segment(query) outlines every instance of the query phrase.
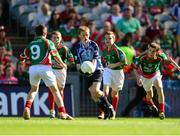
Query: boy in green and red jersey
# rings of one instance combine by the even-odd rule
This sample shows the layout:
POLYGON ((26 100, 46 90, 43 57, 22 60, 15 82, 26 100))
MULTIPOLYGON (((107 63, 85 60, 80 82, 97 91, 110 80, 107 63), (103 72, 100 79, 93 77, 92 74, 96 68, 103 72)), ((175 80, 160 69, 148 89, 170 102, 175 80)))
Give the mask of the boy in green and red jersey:
MULTIPOLYGON (((123 69, 125 65, 127 65, 126 57, 125 56, 124 52, 115 45, 115 34, 111 31, 107 31, 105 34, 105 48, 106 49, 102 50, 102 61, 104 62, 105 66, 103 76, 103 90, 106 96, 106 98, 109 94, 109 89, 111 86, 112 90, 112 95, 111 93, 112 99, 112 105, 115 111, 117 110, 119 100, 119 96, 118 92, 122 90, 124 82, 124 74, 123 69)), ((103 118, 103 114, 99 114, 99 119, 103 118)))
POLYGON ((161 78, 162 76, 160 73, 160 64, 163 60, 166 63, 170 63, 176 68, 179 70, 180 70, 180 68, 177 63, 160 50, 160 45, 154 42, 152 42, 149 46, 147 51, 135 59, 132 65, 134 68, 139 69, 139 74, 140 75, 136 74, 137 82, 140 86, 142 84, 147 94, 146 93, 146 98, 149 103, 152 103, 152 99, 153 95, 152 86, 154 85, 157 91, 158 96, 159 108, 159 117, 160 119, 164 119, 165 118, 164 109, 164 98, 163 87, 161 78))
POLYGON ((51 60, 51 55, 57 61, 57 65, 59 65, 59 67, 67 68, 65 64, 62 61, 53 42, 49 40, 46 39, 47 33, 47 27, 43 25, 38 25, 35 29, 35 30, 37 37, 25 48, 23 53, 20 56, 20 60, 23 61, 28 59, 29 60, 31 64, 29 68, 29 77, 31 88, 30 92, 28 94, 23 114, 24 119, 29 120, 30 118, 30 110, 35 97, 38 91, 38 90, 41 78, 42 79, 47 87, 51 90, 55 98, 56 102, 58 106, 58 110, 60 117, 66 119, 67 115, 64 106, 63 100, 61 96, 57 87, 56 77, 55 76, 52 70, 51 65, 52 65, 51 60))
MULTIPOLYGON (((65 64, 70 63, 68 64, 72 64, 74 63, 74 59, 72 53, 71 53, 69 48, 63 45, 62 45, 61 41, 62 43, 62 38, 61 33, 57 31, 53 31, 51 37, 51 39, 54 43, 62 60, 65 64)), ((63 99, 64 99, 64 89, 66 81, 67 71, 68 70, 58 66, 56 66, 56 62, 52 57, 52 65, 53 63, 52 67, 53 71, 56 76, 57 84, 58 88, 63 99)), ((50 107, 50 118, 54 118, 55 116, 55 106, 54 108, 55 101, 53 96, 50 90, 48 92, 48 99, 50 107)), ((67 116, 69 117, 68 119, 72 120, 73 118, 69 115, 67 116)))

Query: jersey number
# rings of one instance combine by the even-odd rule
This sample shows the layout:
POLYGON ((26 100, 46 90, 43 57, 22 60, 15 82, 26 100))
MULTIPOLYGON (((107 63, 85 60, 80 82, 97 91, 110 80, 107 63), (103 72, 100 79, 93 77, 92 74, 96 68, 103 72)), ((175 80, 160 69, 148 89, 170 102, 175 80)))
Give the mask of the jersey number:
POLYGON ((33 60, 37 60, 40 56, 40 47, 37 45, 32 45, 30 49, 32 54, 32 58, 33 60))

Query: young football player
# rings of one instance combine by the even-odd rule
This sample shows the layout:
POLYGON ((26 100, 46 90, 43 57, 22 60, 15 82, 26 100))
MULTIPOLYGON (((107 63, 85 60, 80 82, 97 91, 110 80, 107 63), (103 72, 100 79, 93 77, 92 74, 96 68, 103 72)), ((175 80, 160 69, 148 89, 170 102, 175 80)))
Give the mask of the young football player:
POLYGON ((164 53, 160 50, 160 46, 159 44, 155 42, 151 42, 148 46, 148 47, 147 51, 138 57, 136 58, 132 64, 133 67, 140 70, 139 74, 135 74, 137 75, 137 82, 140 86, 142 84, 147 94, 146 93, 146 98, 149 103, 151 103, 153 96, 152 86, 154 86, 156 88, 158 96, 159 107, 159 117, 160 119, 164 119, 165 118, 165 114, 164 103, 165 101, 163 89, 162 80, 161 81, 162 76, 160 72, 160 68, 161 62, 167 63, 171 63, 173 66, 179 70, 180 70, 180 68, 173 59, 169 57, 164 53))
POLYGON ((90 83, 86 86, 88 86, 88 89, 91 95, 91 97, 98 106, 104 111, 105 115, 104 119, 111 118, 115 117, 115 113, 112 106, 108 101, 106 97, 102 91, 100 89, 102 79, 103 71, 103 67, 101 62, 101 58, 99 54, 99 49, 97 44, 89 39, 90 33, 90 31, 88 27, 84 26, 81 26, 80 25, 78 34, 79 34, 80 41, 76 46, 73 52, 74 52, 74 56, 76 64, 76 67, 79 72, 80 73, 85 77, 86 83, 90 83), (93 63, 94 67, 94 72, 91 74, 87 73, 83 73, 81 70, 81 64, 85 61, 90 61, 93 63))
MULTIPOLYGON (((109 95, 109 89, 112 88, 111 96, 112 98, 112 105, 116 113, 116 111, 118 106, 119 98, 119 91, 121 91, 123 87, 124 81, 124 74, 123 69, 125 65, 127 65, 126 57, 123 51, 115 45, 115 34, 111 31, 107 31, 105 34, 105 48, 106 49, 102 50, 102 61, 104 62, 105 66, 103 76, 103 90, 106 97, 109 95)), ((99 112, 101 113, 98 117, 99 119, 104 118, 104 116, 103 112, 99 112)))
POLYGON ((66 119, 67 115, 64 106, 63 100, 61 96, 57 87, 56 77, 55 76, 52 70, 51 65, 51 55, 57 61, 57 65, 66 69, 67 68, 65 64, 62 61, 57 51, 53 42, 47 39, 46 40, 47 32, 47 27, 43 25, 38 25, 35 29, 36 35, 37 37, 25 48, 23 53, 20 56, 20 61, 24 61, 28 59, 30 61, 31 65, 29 68, 29 77, 31 88, 28 94, 23 114, 24 119, 29 120, 30 118, 30 110, 35 97, 39 89, 39 85, 41 80, 42 79, 47 87, 51 90, 53 95, 55 98, 56 104, 58 105, 58 109, 59 115, 61 118, 66 119))
MULTIPOLYGON (((60 32, 58 31, 53 31, 51 37, 51 39, 55 45, 62 60, 65 64, 68 63, 69 65, 74 63, 74 59, 72 53, 71 53, 69 48, 64 45, 63 45, 62 41, 62 37, 60 32)), ((57 83, 58 88, 61 95, 64 100, 64 89, 66 81, 67 71, 68 70, 58 66, 56 66, 56 62, 52 57, 53 61, 52 59, 52 65, 53 71, 56 77, 57 83)), ((50 118, 54 118, 55 116, 55 108, 54 106, 55 102, 54 97, 50 90, 48 92, 48 98, 50 109, 50 118)), ((69 114, 68 118, 69 117, 68 119, 72 120, 73 119, 69 114)))

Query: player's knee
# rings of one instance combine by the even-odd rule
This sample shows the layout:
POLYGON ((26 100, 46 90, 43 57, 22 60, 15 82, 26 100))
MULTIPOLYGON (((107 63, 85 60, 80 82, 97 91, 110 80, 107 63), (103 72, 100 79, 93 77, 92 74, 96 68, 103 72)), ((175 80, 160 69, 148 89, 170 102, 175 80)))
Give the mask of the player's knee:
POLYGON ((153 98, 153 94, 151 92, 152 91, 147 92, 146 97, 146 98, 148 101, 152 99, 153 98))
POLYGON ((158 92, 163 92, 163 87, 162 86, 158 86, 156 87, 157 91, 158 92))
POLYGON ((113 98, 118 97, 118 91, 114 91, 114 89, 112 92, 112 96, 113 98))
POLYGON ((36 86, 31 86, 31 92, 35 92, 38 91, 38 87, 36 86))
POLYGON ((49 86, 48 88, 50 89, 52 93, 58 92, 59 91, 57 87, 55 86, 49 86))

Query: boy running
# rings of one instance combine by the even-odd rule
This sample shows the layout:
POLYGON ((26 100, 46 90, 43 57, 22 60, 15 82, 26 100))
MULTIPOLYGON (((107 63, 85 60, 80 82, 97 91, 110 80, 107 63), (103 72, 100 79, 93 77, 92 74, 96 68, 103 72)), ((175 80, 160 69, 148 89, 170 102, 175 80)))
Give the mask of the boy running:
POLYGON ((66 69, 66 66, 62 61, 57 51, 53 42, 47 39, 46 40, 47 32, 47 27, 43 25, 38 25, 35 29, 35 30, 37 37, 25 48, 23 53, 20 56, 20 60, 23 61, 28 59, 30 61, 31 65, 29 68, 29 79, 31 87, 30 91, 28 94, 23 114, 24 119, 29 120, 30 118, 30 110, 35 97, 37 93, 39 88, 40 80, 42 79, 47 87, 51 90, 52 93, 55 98, 56 104, 58 105, 58 109, 59 115, 61 118, 66 119, 67 115, 64 106, 63 100, 61 96, 57 87, 56 77, 55 76, 52 70, 51 65, 51 55, 57 61, 57 65, 66 69))
POLYGON ((101 62, 101 58, 99 54, 99 49, 97 44, 93 41, 89 40, 90 32, 89 28, 85 26, 81 26, 80 25, 78 35, 79 33, 80 42, 77 44, 75 49, 74 50, 74 54, 76 65, 77 70, 85 77, 86 82, 89 82, 88 89, 90 91, 91 97, 98 106, 104 111, 105 115, 104 119, 111 118, 113 118, 115 115, 112 105, 109 103, 106 97, 102 91, 100 89, 102 78, 103 71, 103 67, 101 62), (90 61, 93 63, 94 67, 94 71, 92 74, 84 73, 80 70, 81 64, 85 61, 90 61))
MULTIPOLYGON (((123 69, 125 65, 127 65, 126 57, 125 56, 124 52, 115 45, 115 34, 111 31, 107 31, 105 34, 105 48, 106 49, 102 50, 102 61, 104 62, 105 66, 103 76, 103 91, 106 97, 109 95, 109 90, 111 86, 112 90, 111 94, 112 100, 112 105, 115 111, 116 112, 118 105, 119 100, 119 96, 118 92, 122 90, 124 82, 124 74, 123 69)), ((99 119, 104 118, 104 114, 101 112, 99 113, 101 113, 98 117, 99 119)))
MULTIPOLYGON (((68 47, 67 47, 62 44, 62 40, 61 33, 57 31, 53 31, 52 34, 51 39, 55 45, 61 58, 63 62, 63 63, 67 64, 66 63, 72 64, 74 63, 74 59, 73 56, 68 47)), ((57 66, 56 65, 56 61, 52 58, 53 59, 52 62, 53 65, 52 66, 53 71, 56 77, 57 83, 58 88, 60 93, 62 97, 63 100, 64 98, 64 89, 66 81, 67 71, 67 69, 57 66)), ((55 108, 54 106, 55 102, 54 97, 50 90, 48 92, 48 99, 50 107, 50 118, 54 118, 55 116, 55 108)), ((68 116, 71 121, 73 119, 69 114, 68 116)))
POLYGON ((134 63, 132 63, 132 66, 137 69, 139 68, 140 72, 140 77, 138 74, 137 77, 137 82, 140 86, 142 84, 147 94, 146 95, 147 102, 148 102, 152 104, 153 93, 152 88, 153 85, 156 88, 158 96, 159 108, 159 117, 160 119, 164 119, 165 117, 164 111, 165 113, 164 105, 164 101, 165 101, 163 89, 162 80, 161 81, 162 76, 160 72, 160 63, 162 62, 166 63, 170 63, 176 68, 179 70, 180 70, 180 68, 173 59, 169 57, 164 53, 160 50, 160 45, 157 43, 153 42, 149 44, 148 47, 147 51, 134 60, 134 63))

